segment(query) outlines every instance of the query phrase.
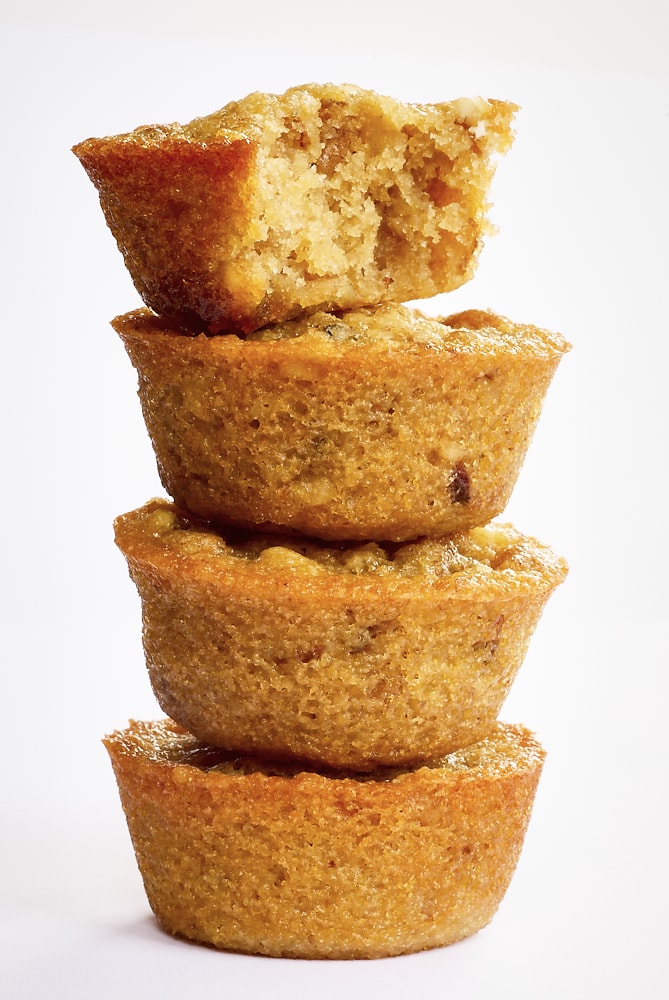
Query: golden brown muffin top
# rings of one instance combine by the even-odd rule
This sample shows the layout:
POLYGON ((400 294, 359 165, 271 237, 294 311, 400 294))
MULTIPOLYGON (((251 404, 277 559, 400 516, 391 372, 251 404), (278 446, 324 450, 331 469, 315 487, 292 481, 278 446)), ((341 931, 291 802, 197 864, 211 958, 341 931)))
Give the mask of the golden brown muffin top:
MULTIPOLYGON (((305 83, 288 88, 284 93, 253 92, 238 100, 234 100, 213 112, 196 117, 185 124, 176 123, 143 125, 124 135, 113 137, 152 144, 168 138, 180 138, 203 144, 240 138, 255 140, 278 137, 286 128, 286 122, 292 118, 302 123, 312 121, 316 123, 333 107, 353 121, 362 118, 384 120, 398 128, 408 128, 412 112, 417 126, 423 131, 432 124, 442 123, 445 116, 480 140, 484 140, 496 110, 507 128, 518 107, 513 102, 477 97, 463 97, 435 103, 407 103, 366 88, 347 83, 305 83)), ((310 137, 305 134, 302 145, 308 146, 310 137)))
POLYGON ((423 345, 452 352, 488 356, 493 354, 519 351, 536 356, 562 354, 570 347, 560 334, 530 325, 517 323, 487 310, 470 310, 444 317, 431 317, 418 310, 399 304, 385 303, 374 307, 361 308, 339 313, 320 312, 298 319, 270 325, 245 336, 248 342, 264 342, 299 339, 330 344, 395 346, 400 345, 423 345))
MULTIPOLYGON (((226 351, 233 344, 289 344, 299 340, 301 352, 325 356, 355 347, 393 352, 415 349, 488 358, 516 355, 528 357, 560 357, 572 348, 561 334, 528 324, 519 323, 488 310, 468 310, 443 317, 432 317, 415 308, 393 303, 383 303, 376 306, 336 312, 318 311, 300 318, 272 324, 241 337, 231 332, 214 337, 196 336, 195 340, 206 342, 210 349, 226 351)), ((111 324, 123 336, 151 335, 178 338, 194 335, 168 319, 154 315, 150 310, 142 308, 116 317, 111 324)))
POLYGON ((384 586, 415 591, 416 585, 445 585, 463 597, 468 590, 480 596, 481 588, 512 594, 556 586, 567 573, 566 563, 547 546, 519 533, 510 524, 494 523, 438 539, 423 539, 406 543, 325 544, 311 539, 216 529, 196 519, 165 500, 155 499, 140 509, 119 517, 115 523, 117 542, 128 558, 165 565, 175 560, 188 564, 188 572, 197 576, 235 575, 238 579, 279 581, 288 577, 294 582, 296 573, 302 586, 332 588, 355 585, 375 588, 382 579, 384 586))
POLYGON ((203 743, 170 719, 148 722, 132 721, 127 729, 113 734, 104 742, 113 742, 125 755, 177 770, 174 779, 185 782, 197 777, 192 771, 208 776, 226 778, 261 776, 268 778, 323 778, 327 780, 352 780, 357 782, 396 783, 426 772, 439 772, 447 778, 465 774, 468 778, 495 777, 534 767, 543 761, 545 753, 533 734, 523 726, 496 722, 483 740, 447 755, 424 762, 418 767, 384 766, 370 772, 358 772, 305 765, 299 762, 288 762, 244 756, 203 743))

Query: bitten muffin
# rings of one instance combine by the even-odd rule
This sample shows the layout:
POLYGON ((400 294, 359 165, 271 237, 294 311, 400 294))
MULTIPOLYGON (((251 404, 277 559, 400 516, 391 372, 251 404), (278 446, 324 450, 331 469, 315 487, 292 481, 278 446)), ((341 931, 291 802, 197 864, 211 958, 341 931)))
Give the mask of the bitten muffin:
POLYGON ((136 723, 106 739, 148 901, 162 927, 170 933, 230 950, 285 957, 346 959, 383 957, 446 945, 469 936, 488 924, 497 910, 517 866, 545 755, 538 741, 523 727, 497 724, 484 741, 416 770, 381 770, 366 776, 287 769, 264 761, 230 756, 200 743, 170 721, 152 723, 136 723))
POLYGON ((185 335, 179 328, 143 309, 116 318, 113 322, 138 373, 140 402, 164 487, 176 502, 204 519, 270 531, 295 532, 328 540, 405 540, 421 536, 438 536, 489 522, 506 507, 533 434, 549 384, 568 343, 556 334, 477 310, 435 320, 403 305, 390 304, 337 314, 324 313, 268 327, 243 339, 232 334, 215 337, 185 335))
POLYGON ((141 597, 144 647, 151 684, 163 711, 204 741, 233 751, 363 770, 382 764, 410 763, 444 754, 481 738, 490 729, 516 675, 547 600, 566 574, 566 565, 549 548, 505 525, 492 525, 448 538, 395 546, 371 544, 330 547, 311 541, 215 532, 158 499, 116 520, 116 538, 141 597))
POLYGON ((313 84, 292 88, 282 95, 256 93, 186 125, 145 126, 125 135, 88 139, 73 148, 99 193, 102 209, 140 296, 156 312, 209 332, 245 332, 307 312, 423 298, 458 287, 472 276, 487 224, 489 189, 497 158, 511 146, 514 104, 478 98, 431 105, 406 104, 351 85, 313 84))

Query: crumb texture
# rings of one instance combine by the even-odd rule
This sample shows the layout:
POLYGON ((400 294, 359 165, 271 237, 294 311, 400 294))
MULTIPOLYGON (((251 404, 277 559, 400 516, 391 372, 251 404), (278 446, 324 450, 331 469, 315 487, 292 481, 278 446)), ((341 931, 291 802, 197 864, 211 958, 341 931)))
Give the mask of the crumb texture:
POLYGON ((489 191, 497 160, 511 145, 514 104, 483 98, 422 105, 404 103, 352 85, 309 85, 292 88, 282 95, 256 93, 186 125, 145 126, 125 135, 83 141, 73 149, 99 191, 102 208, 141 296, 158 313, 210 332, 245 332, 308 312, 424 298, 456 288, 472 276, 488 225, 489 191))

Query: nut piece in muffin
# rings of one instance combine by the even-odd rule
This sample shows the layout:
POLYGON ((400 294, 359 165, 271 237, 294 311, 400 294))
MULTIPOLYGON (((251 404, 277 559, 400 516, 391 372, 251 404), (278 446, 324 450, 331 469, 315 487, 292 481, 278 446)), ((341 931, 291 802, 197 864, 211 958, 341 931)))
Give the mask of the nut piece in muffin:
POLYGON ((517 866, 543 764, 544 750, 524 727, 497 724, 481 742, 415 770, 379 770, 369 775, 307 771, 214 751, 168 720, 154 723, 136 723, 106 739, 148 901, 162 927, 170 933, 228 950, 293 958, 356 959, 390 956, 447 945, 480 931, 494 917, 517 866))
POLYGON ((112 321, 138 374, 140 400, 163 486, 178 504, 207 520, 270 531, 295 532, 328 540, 405 540, 421 536, 439 536, 490 521, 504 509, 517 479, 553 375, 569 345, 560 335, 481 311, 470 311, 438 320, 402 305, 387 304, 343 313, 322 313, 265 328, 243 339, 235 335, 187 336, 176 326, 141 309, 112 321))
POLYGON ((311 84, 292 88, 282 95, 255 93, 185 125, 144 126, 128 134, 84 140, 73 149, 98 191, 102 209, 141 298, 157 312, 200 330, 245 332, 307 312, 429 297, 457 287, 472 276, 487 225, 488 194, 497 159, 512 143, 511 123, 517 108, 511 103, 480 98, 425 105, 407 104, 352 85, 311 84))
POLYGON ((163 711, 204 741, 237 752, 364 770, 383 764, 412 763, 449 752, 483 737, 493 724, 523 660, 532 635, 550 595, 566 576, 567 566, 549 548, 505 525, 492 525, 440 539, 395 545, 371 543, 328 546, 311 540, 215 531, 158 499, 116 520, 116 540, 141 598, 145 657, 152 687, 163 711))

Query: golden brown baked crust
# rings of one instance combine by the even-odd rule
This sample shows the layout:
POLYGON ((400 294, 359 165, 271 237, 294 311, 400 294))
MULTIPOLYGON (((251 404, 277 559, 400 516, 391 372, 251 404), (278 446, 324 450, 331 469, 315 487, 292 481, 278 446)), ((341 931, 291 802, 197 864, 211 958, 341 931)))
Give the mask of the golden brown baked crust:
POLYGON ((145 126, 125 135, 84 140, 73 149, 99 192, 102 209, 141 297, 158 313, 210 332, 246 332, 305 312, 423 298, 455 288, 471 277, 487 225, 488 194, 497 156, 511 146, 514 104, 478 98, 431 105, 409 105, 351 85, 312 84, 289 89, 284 95, 254 93, 188 125, 145 126))
POLYGON ((136 723, 106 739, 148 900, 159 922, 168 932, 228 950, 301 958, 369 958, 394 955, 450 944, 483 929, 495 914, 516 869, 545 755, 537 740, 523 727, 497 724, 483 742, 417 770, 381 772, 366 777, 282 769, 265 762, 223 758, 169 721, 152 723, 136 723))
POLYGON ((476 310, 442 319, 431 319, 404 306, 390 304, 338 314, 322 314, 266 328, 244 340, 234 335, 192 337, 143 309, 113 320, 139 377, 139 396, 164 488, 180 505, 208 520, 329 539, 400 541, 420 536, 438 536, 490 521, 506 507, 533 434, 550 381, 568 344, 558 335, 476 310))
POLYGON ((302 758, 322 764, 364 770, 383 764, 415 762, 449 752, 481 738, 494 722, 519 668, 547 600, 566 575, 566 565, 549 548, 505 525, 493 525, 449 538, 396 546, 371 544, 330 547, 310 541, 264 536, 223 536, 189 518, 165 501, 157 500, 116 520, 116 541, 125 556, 142 601, 144 651, 152 687, 163 711, 206 742, 236 751, 280 758, 302 758))

